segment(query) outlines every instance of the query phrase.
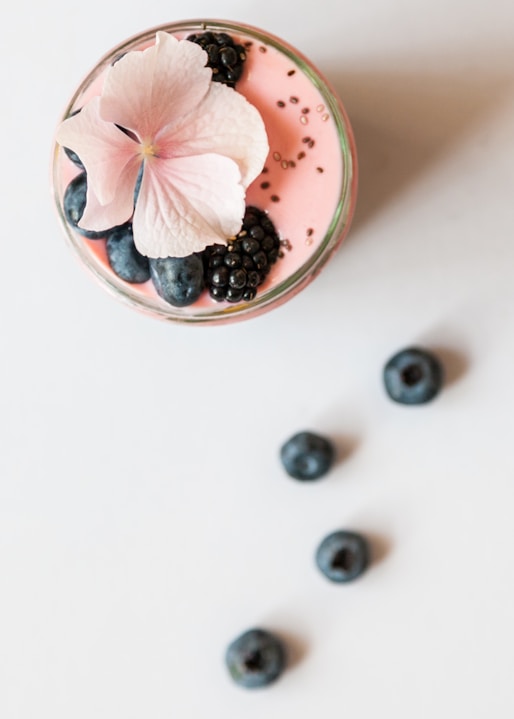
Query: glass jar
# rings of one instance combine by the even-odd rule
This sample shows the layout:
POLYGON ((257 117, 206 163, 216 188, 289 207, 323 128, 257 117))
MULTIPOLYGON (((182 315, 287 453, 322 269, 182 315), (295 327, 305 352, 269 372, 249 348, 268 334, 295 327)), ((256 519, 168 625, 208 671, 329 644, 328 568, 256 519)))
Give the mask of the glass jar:
POLYGON ((175 307, 161 299, 150 280, 142 284, 130 284, 116 275, 108 263, 104 239, 88 239, 74 229, 66 220, 63 205, 64 193, 69 182, 81 171, 60 145, 55 144, 53 155, 53 192, 60 220, 67 238, 82 262, 108 291, 134 308, 167 321, 202 324, 216 324, 250 318, 275 308, 291 298, 315 278, 340 244, 348 231, 356 202, 357 176, 355 143, 348 118, 340 101, 327 82, 307 58, 282 40, 262 30, 238 23, 210 20, 190 20, 157 27, 140 34, 117 46, 101 59, 80 85, 65 110, 63 120, 79 110, 90 98, 101 93, 105 72, 115 60, 129 51, 145 49, 154 43, 157 31, 164 31, 182 39, 194 33, 209 31, 228 34, 245 49, 246 58, 243 74, 236 87, 260 112, 266 127, 270 148, 262 173, 247 189, 246 203, 265 211, 274 224, 281 242, 280 255, 253 299, 234 303, 213 301, 206 290, 195 303, 185 307, 175 307))

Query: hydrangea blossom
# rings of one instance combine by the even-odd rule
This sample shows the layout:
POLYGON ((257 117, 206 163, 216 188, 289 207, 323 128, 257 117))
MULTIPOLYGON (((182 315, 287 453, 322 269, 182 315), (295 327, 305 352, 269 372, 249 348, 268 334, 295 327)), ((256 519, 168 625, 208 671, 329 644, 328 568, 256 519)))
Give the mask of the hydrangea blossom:
POLYGON ((156 36, 156 43, 148 49, 126 53, 108 69, 101 94, 93 98, 58 127, 57 142, 77 153, 86 169, 88 181, 87 203, 79 226, 96 231, 121 224, 132 218, 135 244, 140 252, 149 257, 185 256, 204 249, 209 244, 224 243, 240 229, 245 207, 245 190, 261 171, 269 149, 264 123, 258 111, 238 92, 222 84, 212 82, 205 52, 196 44, 160 31, 156 36), (142 180, 134 208, 134 191, 142 167, 142 180))

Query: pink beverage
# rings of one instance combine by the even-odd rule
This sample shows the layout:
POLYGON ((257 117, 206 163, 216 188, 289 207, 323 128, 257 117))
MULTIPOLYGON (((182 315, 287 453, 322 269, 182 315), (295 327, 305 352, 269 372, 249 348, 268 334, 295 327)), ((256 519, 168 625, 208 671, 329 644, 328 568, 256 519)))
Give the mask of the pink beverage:
POLYGON ((306 58, 281 40, 253 27, 221 21, 187 21, 152 29, 118 46, 102 59, 80 86, 68 105, 63 119, 82 109, 88 101, 102 93, 106 72, 116 59, 131 51, 141 51, 155 44, 157 30, 171 34, 180 40, 209 31, 228 34, 238 46, 243 46, 245 58, 241 75, 235 87, 260 113, 267 135, 269 150, 261 171, 246 189, 245 204, 265 212, 275 227, 280 243, 279 255, 251 299, 238 301, 214 301, 206 289, 192 304, 180 307, 174 306, 160 297, 152 280, 135 283, 125 281, 112 270, 108 257, 105 238, 88 239, 67 221, 63 207, 64 194, 70 182, 82 172, 59 144, 54 145, 53 188, 58 210, 66 235, 82 261, 106 289, 135 308, 159 318, 180 322, 216 324, 251 317, 276 307, 292 297, 315 277, 342 241, 349 227, 356 200, 357 176, 355 148, 352 132, 344 109, 325 80, 306 58))

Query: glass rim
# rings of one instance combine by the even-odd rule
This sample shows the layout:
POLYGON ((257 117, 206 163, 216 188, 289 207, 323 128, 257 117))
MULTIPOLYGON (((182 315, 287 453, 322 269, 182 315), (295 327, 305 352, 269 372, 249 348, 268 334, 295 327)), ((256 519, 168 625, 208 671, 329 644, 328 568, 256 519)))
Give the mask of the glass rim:
POLYGON ((190 19, 159 25, 132 36, 109 50, 94 66, 79 85, 66 106, 61 121, 68 117, 77 100, 106 68, 116 56, 155 38, 156 32, 230 31, 246 35, 273 47, 285 55, 305 74, 320 93, 330 111, 335 124, 342 157, 342 175, 339 196, 329 227, 320 243, 304 262, 291 274, 276 284, 258 293, 253 300, 219 306, 196 308, 194 304, 184 308, 158 304, 152 297, 140 293, 125 284, 99 262, 90 251, 86 242, 74 232, 66 220, 58 191, 59 156, 61 148, 55 141, 52 156, 52 192, 60 221, 67 239, 84 265, 109 293, 134 309, 166 321, 190 324, 220 324, 257 316, 288 301, 313 280, 332 256, 345 237, 354 214, 357 190, 357 164, 355 142, 349 119, 341 101, 326 79, 307 57, 279 37, 254 26, 232 21, 204 19, 190 19))

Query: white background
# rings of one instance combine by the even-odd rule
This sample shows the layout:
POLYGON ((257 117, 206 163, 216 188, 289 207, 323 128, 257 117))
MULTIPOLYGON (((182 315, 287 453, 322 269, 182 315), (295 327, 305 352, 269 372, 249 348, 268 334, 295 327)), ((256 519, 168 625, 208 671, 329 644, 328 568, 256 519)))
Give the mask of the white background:
POLYGON ((514 712, 513 525, 514 261, 512 196, 514 192, 514 6, 510 0, 359 0, 280 3, 275 0, 163 2, 16 0, 4 11, 1 56, 1 315, 0 572, 0 716, 4 719, 258 719, 340 719, 512 718, 514 712), (83 76, 110 47, 143 29, 191 16, 240 20, 272 30, 308 54, 339 90, 355 128, 361 164, 360 201, 349 239, 319 279, 284 307, 248 323, 214 328, 173 326, 135 314, 102 291, 81 268, 64 242, 51 202, 48 181, 52 133, 67 100, 83 76), (231 684, 222 662, 226 645, 238 633, 256 624, 277 631, 291 646, 291 668, 272 689, 247 693, 231 684), (394 351, 414 342, 439 351, 449 376, 444 393, 428 407, 404 408, 389 402, 381 385, 382 365, 394 351), (368 574, 350 586, 331 586, 315 569, 312 554, 325 533, 344 527, 363 531, 372 539, 375 561, 368 574), (339 446, 338 466, 323 482, 304 486, 284 476, 277 458, 278 446, 292 433, 305 427, 329 435, 339 446))

